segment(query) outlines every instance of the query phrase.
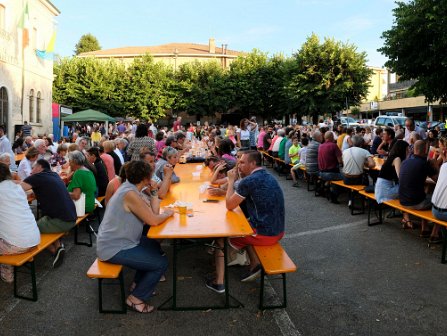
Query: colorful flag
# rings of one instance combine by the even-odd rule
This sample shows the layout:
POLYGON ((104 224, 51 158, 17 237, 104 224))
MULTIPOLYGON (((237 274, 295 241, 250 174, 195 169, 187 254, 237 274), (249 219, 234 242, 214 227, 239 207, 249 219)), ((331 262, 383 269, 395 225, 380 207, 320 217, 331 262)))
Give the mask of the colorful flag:
POLYGON ((18 25, 19 28, 22 29, 22 44, 23 48, 24 48, 29 45, 29 22, 30 22, 29 18, 29 14, 28 1, 26 4, 23 12, 18 25))
POLYGON ((36 50, 36 55, 40 58, 44 59, 51 60, 53 59, 54 51, 56 36, 56 31, 54 31, 46 49, 44 50, 36 50))

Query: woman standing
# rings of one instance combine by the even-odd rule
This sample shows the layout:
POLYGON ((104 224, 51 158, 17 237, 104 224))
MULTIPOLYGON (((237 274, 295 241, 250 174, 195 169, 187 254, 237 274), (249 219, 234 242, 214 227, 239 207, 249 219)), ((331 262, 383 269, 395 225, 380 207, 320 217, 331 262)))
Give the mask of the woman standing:
POLYGON ((236 134, 237 142, 237 146, 241 149, 249 149, 250 147, 250 132, 248 128, 249 123, 250 123, 248 119, 245 118, 241 120, 240 125, 240 129, 238 129, 236 134))
MULTIPOLYGON (((136 129, 135 138, 130 144, 127 151, 128 156, 130 156, 132 161, 139 160, 139 155, 142 148, 146 147, 152 152, 156 152, 156 148, 154 139, 148 136, 148 127, 144 124, 140 124, 136 129)), ((117 174, 120 172, 118 170, 117 174)))
MULTIPOLYGON (((0 255, 7 255, 24 253, 38 245, 40 242, 40 235, 38 227, 33 214, 30 209, 25 192, 20 185, 13 182, 9 167, 0 162, 0 255)), ((14 282, 13 266, 7 265, 0 265, 0 276, 3 281, 10 283, 14 282)))
POLYGON ((134 281, 130 289, 131 294, 127 297, 126 304, 132 309, 141 313, 151 313, 155 308, 145 303, 153 294, 155 288, 167 268, 167 257, 162 254, 159 243, 142 235, 145 222, 151 226, 157 226, 173 215, 173 211, 168 209, 159 215, 159 197, 152 197, 149 203, 144 202, 140 195, 144 187, 150 186, 152 173, 150 165, 142 161, 131 161, 126 168, 126 175, 127 179, 114 194, 107 206, 103 220, 99 229, 97 241, 97 253, 99 259, 113 263, 124 265, 136 270, 134 281))

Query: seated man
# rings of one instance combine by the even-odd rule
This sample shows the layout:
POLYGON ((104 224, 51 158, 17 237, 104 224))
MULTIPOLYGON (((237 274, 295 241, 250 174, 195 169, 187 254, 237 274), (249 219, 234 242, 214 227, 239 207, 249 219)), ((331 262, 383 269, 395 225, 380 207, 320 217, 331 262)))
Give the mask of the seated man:
MULTIPOLYGON (((418 210, 422 210, 431 209, 431 195, 426 195, 424 188, 425 186, 426 179, 429 175, 435 182, 437 178, 437 171, 427 160, 427 143, 422 140, 418 140, 414 145, 414 154, 409 158, 402 162, 399 175, 399 200, 402 205, 411 209, 418 210)), ((403 229, 413 228, 408 213, 403 213, 402 226, 403 229)), ((426 227, 426 221, 422 219, 421 226, 421 237, 429 237, 431 232, 426 227)))
MULTIPOLYGON (((324 136, 325 142, 319 146, 318 155, 318 165, 320 173, 320 178, 325 182, 341 180, 344 178, 341 174, 339 169, 339 165, 342 164, 342 153, 334 141, 334 137, 333 132, 327 131, 324 136)), ((338 204, 338 192, 336 188, 333 188, 330 193, 331 201, 333 203, 338 204)))
MULTIPOLYGON (((39 204, 40 211, 42 216, 36 222, 41 233, 57 233, 66 232, 75 226, 77 217, 74 203, 69 194, 64 183, 57 173, 52 172, 50 166, 49 162, 43 159, 39 159, 33 167, 32 174, 22 182, 22 188, 26 191, 32 189, 39 204)), ((55 255, 53 263, 53 267, 57 267, 61 265, 65 251, 63 244, 58 241, 49 247, 49 251, 55 255)))
POLYGON ((342 155, 343 163, 343 180, 345 184, 350 185, 361 185, 363 184, 368 185, 363 179, 364 168, 365 164, 368 168, 372 168, 376 165, 372 155, 366 150, 362 148, 364 141, 363 137, 360 135, 354 135, 352 138, 353 147, 347 149, 343 151, 342 155))
MULTIPOLYGON (((242 277, 241 281, 250 281, 256 279, 261 274, 261 265, 252 245, 272 245, 279 241, 284 235, 285 219, 285 215, 284 198, 282 190, 277 181, 271 174, 261 167, 261 153, 253 151, 244 153, 238 163, 237 168, 231 170, 227 173, 228 179, 228 187, 226 197, 226 205, 228 210, 232 210, 245 201, 246 208, 249 216, 249 222, 255 234, 251 236, 230 239, 230 245, 234 248, 238 250, 246 248, 250 259, 250 268, 247 273, 242 277), (235 191, 234 184, 238 171, 245 176, 240 181, 235 191)), ((206 282, 206 286, 210 289, 221 294, 225 292, 224 281, 224 273, 225 267, 222 249, 215 250, 216 268, 216 278, 206 282)), ((215 240, 219 246, 223 247, 224 243, 222 238, 215 240)))

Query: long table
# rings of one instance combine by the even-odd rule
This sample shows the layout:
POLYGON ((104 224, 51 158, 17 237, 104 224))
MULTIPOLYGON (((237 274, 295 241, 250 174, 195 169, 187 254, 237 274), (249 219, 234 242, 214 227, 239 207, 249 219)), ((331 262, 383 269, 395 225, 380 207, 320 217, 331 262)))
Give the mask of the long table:
POLYGON ((237 307, 243 306, 240 302, 235 306, 230 306, 230 289, 228 277, 227 260, 228 238, 253 234, 253 231, 240 208, 230 211, 226 209, 224 197, 205 197, 209 199, 216 199, 217 203, 204 202, 198 188, 210 179, 210 172, 204 167, 200 171, 196 168, 203 164, 180 164, 175 167, 175 172, 180 178, 180 183, 174 184, 166 198, 162 201, 161 206, 167 206, 177 201, 184 201, 192 203, 192 210, 188 210, 187 214, 180 215, 178 211, 161 225, 149 228, 147 236, 153 239, 173 239, 173 292, 171 297, 161 305, 160 309, 171 300, 171 306, 167 309, 176 310, 200 310, 237 307), (225 288, 225 302, 223 306, 203 307, 178 307, 177 302, 177 254, 179 250, 179 239, 191 239, 224 238, 225 288))

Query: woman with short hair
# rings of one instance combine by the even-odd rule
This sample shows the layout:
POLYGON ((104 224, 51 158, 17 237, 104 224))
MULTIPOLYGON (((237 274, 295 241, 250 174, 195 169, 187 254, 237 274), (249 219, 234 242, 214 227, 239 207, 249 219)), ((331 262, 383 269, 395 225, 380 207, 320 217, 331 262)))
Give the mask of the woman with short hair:
POLYGON ((155 240, 149 239, 142 234, 144 225, 156 226, 164 222, 167 218, 172 216, 174 212, 167 208, 163 213, 159 214, 159 197, 152 197, 149 204, 141 198, 141 193, 144 188, 150 186, 152 170, 148 163, 141 161, 131 161, 126 168, 126 180, 115 192, 107 206, 97 237, 97 250, 98 258, 108 262, 127 266, 136 270, 134 281, 130 289, 130 293, 125 302, 131 309, 140 313, 151 313, 155 308, 146 303, 153 294, 156 286, 166 271, 168 263, 167 258, 161 251, 159 243, 155 240))
POLYGON ((37 160, 39 156, 39 152, 38 149, 33 146, 29 148, 28 148, 26 152, 25 153, 25 158, 21 160, 21 161, 18 168, 18 175, 21 180, 23 180, 29 176, 31 175, 32 167, 33 165, 37 160))
POLYGON ((68 154, 69 160, 69 164, 72 172, 74 172, 71 180, 67 188, 70 194, 70 197, 75 201, 80 199, 82 193, 86 194, 85 195, 85 212, 88 213, 93 212, 95 205, 95 201, 96 183, 94 175, 91 170, 87 169, 85 166, 86 162, 86 158, 82 152, 76 150, 68 154))
MULTIPOLYGON (((163 149, 162 154, 162 158, 161 158, 156 162, 155 171, 155 175, 161 180, 165 179, 164 178, 164 167, 168 164, 174 167, 178 162, 179 157, 178 156, 178 152, 175 148, 168 146, 163 149)), ((172 183, 176 183, 180 182, 180 178, 173 172, 171 176, 171 181, 172 183)))

